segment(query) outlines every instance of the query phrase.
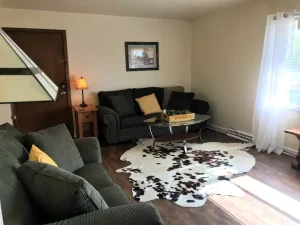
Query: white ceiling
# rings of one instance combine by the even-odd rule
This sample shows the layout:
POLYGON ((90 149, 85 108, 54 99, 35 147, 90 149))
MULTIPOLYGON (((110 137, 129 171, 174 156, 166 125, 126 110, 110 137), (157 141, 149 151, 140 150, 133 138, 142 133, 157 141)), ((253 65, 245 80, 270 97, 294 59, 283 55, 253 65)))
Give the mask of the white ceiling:
POLYGON ((7 8, 42 10, 66 12, 71 12, 93 14, 116 15, 123 16, 146 17, 181 19, 193 19, 198 17, 205 13, 213 11, 243 3, 253 1, 251 0, 0 0, 0 7, 7 8))

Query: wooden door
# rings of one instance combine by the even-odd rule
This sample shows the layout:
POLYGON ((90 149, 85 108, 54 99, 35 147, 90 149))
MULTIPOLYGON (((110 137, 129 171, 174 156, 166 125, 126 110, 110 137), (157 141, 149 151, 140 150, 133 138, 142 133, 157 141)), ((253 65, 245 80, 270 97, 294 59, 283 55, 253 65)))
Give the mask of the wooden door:
POLYGON ((2 28, 11 38, 46 74, 59 88, 59 94, 56 102, 17 103, 13 105, 13 115, 14 125, 23 133, 31 132, 47 128, 61 123, 65 123, 69 129, 71 133, 73 133, 70 88, 67 51, 66 32, 62 30, 27 29, 19 28, 2 28))

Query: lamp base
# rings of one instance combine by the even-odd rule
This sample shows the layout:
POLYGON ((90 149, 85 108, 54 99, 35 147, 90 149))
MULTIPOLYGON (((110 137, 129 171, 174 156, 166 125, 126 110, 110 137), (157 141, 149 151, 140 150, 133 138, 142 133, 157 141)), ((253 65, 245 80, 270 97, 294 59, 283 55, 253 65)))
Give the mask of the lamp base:
POLYGON ((88 105, 84 103, 79 105, 81 107, 87 107, 88 105))

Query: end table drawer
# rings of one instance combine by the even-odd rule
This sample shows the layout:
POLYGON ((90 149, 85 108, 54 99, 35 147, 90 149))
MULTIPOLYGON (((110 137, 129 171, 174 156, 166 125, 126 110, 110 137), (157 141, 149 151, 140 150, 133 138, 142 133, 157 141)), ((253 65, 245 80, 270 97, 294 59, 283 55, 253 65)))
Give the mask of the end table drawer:
POLYGON ((93 122, 93 113, 91 112, 86 112, 82 113, 83 122, 93 122))

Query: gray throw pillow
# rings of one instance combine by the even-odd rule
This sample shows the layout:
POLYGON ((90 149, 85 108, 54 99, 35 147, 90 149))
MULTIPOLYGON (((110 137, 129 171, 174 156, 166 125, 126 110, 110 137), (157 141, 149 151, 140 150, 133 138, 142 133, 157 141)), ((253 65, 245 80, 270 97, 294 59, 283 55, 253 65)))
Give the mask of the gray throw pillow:
POLYGON ((27 146, 35 145, 52 158, 59 167, 71 172, 73 172, 78 169, 84 166, 82 158, 65 124, 61 124, 56 126, 45 129, 37 132, 33 132, 29 133, 26 137, 27 146))
POLYGON ((36 208, 40 210, 41 215, 45 223, 62 220, 86 213, 94 211, 109 208, 99 193, 93 186, 84 179, 63 169, 51 165, 33 161, 27 161, 20 167, 17 170, 18 175, 26 191, 36 208))
POLYGON ((10 152, 11 153, 22 163, 28 160, 28 153, 26 149, 23 145, 21 141, 23 136, 21 132, 17 129, 8 123, 7 123, 0 125, 0 150, 4 149, 10 152))

